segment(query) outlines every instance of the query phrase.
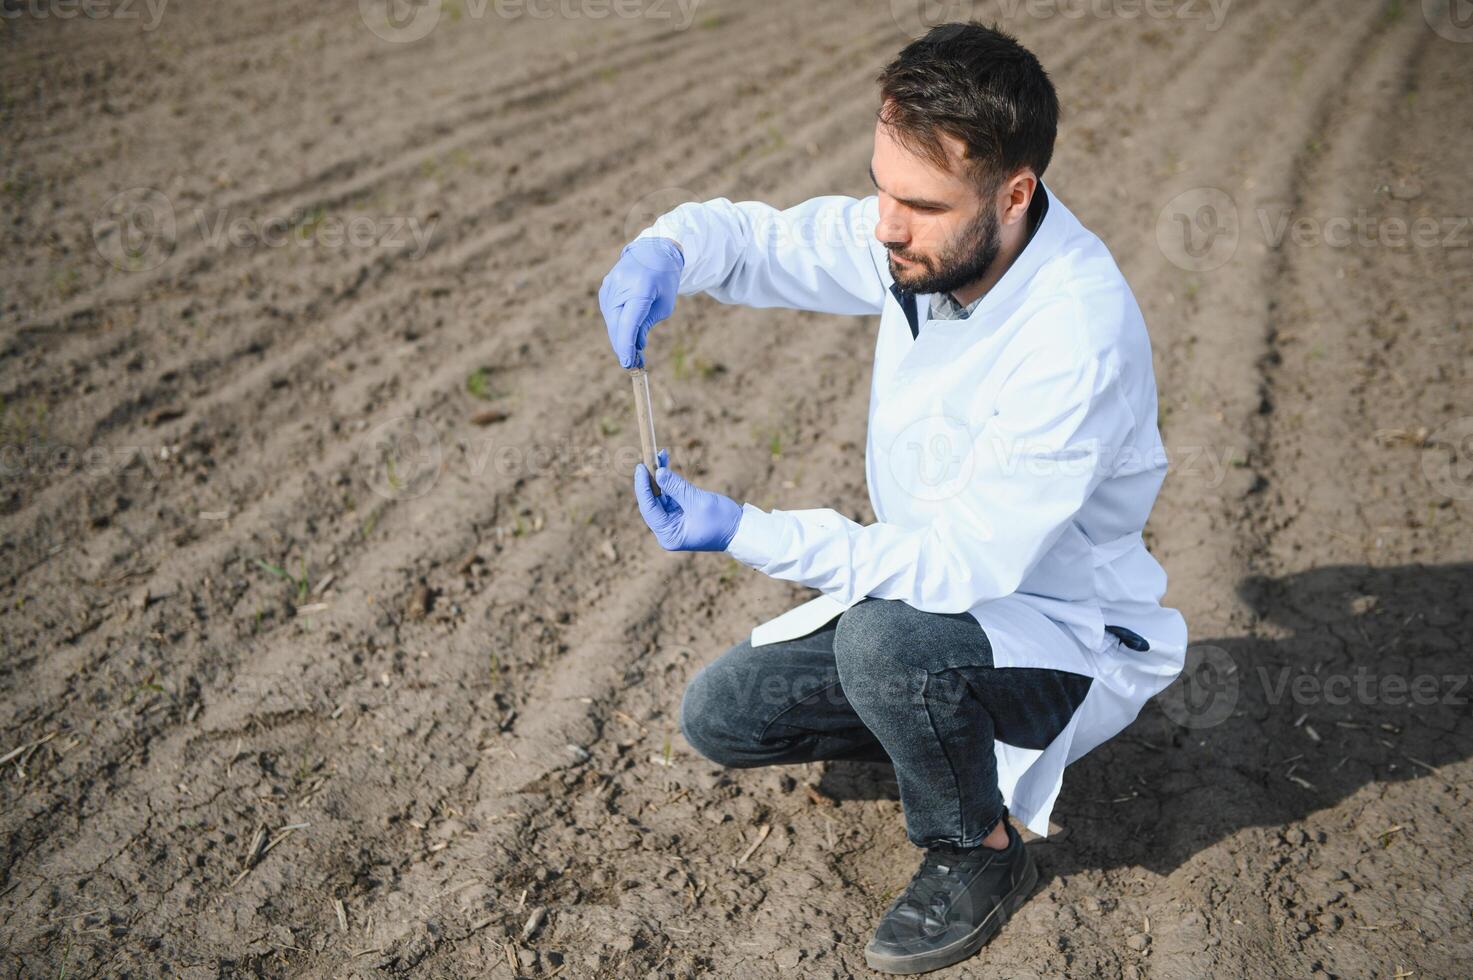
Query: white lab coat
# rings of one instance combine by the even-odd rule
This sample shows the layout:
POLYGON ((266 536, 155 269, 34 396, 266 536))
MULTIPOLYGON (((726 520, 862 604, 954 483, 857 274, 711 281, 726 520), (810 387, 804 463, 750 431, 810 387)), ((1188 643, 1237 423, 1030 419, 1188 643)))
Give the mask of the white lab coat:
POLYGON ((1160 605, 1167 579, 1140 536, 1168 466, 1157 428, 1157 398, 1149 339, 1137 302, 1106 247, 1042 185, 1049 207, 1022 254, 966 320, 928 320, 929 296, 917 297, 918 337, 892 290, 885 249, 875 238, 877 198, 819 197, 785 211, 722 199, 679 206, 641 233, 674 238, 686 254, 680 293, 706 292, 721 302, 860 315, 879 313, 864 464, 876 524, 860 525, 832 508, 768 512, 747 503, 729 554, 770 576, 810 586, 823 594, 752 630, 754 646, 794 638, 817 629, 866 596, 902 600, 921 611, 970 612, 987 632, 998 667, 1049 667, 1093 677, 1087 698, 1058 738, 1042 752, 996 742, 1001 790, 1012 814, 1036 833, 1045 834, 1065 766, 1122 730, 1182 669, 1188 632, 1178 611, 1160 605), (1148 640, 1151 650, 1135 653, 1103 628, 1124 626, 1148 640))

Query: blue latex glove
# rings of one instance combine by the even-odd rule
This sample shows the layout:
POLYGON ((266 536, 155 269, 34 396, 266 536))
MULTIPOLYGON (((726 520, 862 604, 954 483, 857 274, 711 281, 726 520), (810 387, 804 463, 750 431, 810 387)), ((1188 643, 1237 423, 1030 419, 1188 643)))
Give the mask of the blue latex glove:
POLYGON ((669 551, 724 551, 736 533, 742 517, 742 507, 728 497, 695 487, 668 467, 668 451, 660 450, 656 476, 662 495, 656 498, 649 485, 648 471, 643 462, 637 463, 634 476, 634 489, 642 516, 662 547, 669 551))
POLYGON ((672 315, 685 259, 678 245, 671 239, 647 237, 638 239, 625 246, 617 263, 604 279, 599 291, 599 304, 605 319, 611 345, 622 367, 644 367, 642 353, 650 326, 672 315))

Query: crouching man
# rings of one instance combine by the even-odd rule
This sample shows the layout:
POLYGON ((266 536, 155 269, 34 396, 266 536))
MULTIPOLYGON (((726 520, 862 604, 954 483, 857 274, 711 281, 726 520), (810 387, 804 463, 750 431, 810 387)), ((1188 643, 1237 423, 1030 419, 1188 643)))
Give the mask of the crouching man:
POLYGON ((1042 181, 1052 154, 1059 108, 1054 88, 1037 59, 1008 35, 974 23, 941 26, 905 48, 881 74, 868 197, 822 196, 785 210, 722 199, 679 206, 627 245, 599 292, 610 340, 623 367, 639 366, 649 327, 672 314, 678 295, 704 292, 723 302, 878 317, 864 464, 875 522, 864 526, 829 508, 768 511, 689 484, 660 453, 655 496, 642 463, 633 474, 638 509, 663 548, 676 551, 723 551, 767 575, 813 587, 820 596, 764 624, 697 673, 685 693, 679 721, 691 746, 719 764, 748 767, 841 759, 891 760, 895 768, 910 842, 925 851, 914 877, 885 913, 865 953, 871 968, 902 975, 938 969, 975 954, 1026 899, 1039 875, 1009 816, 1043 835, 1067 765, 1120 731, 1181 669, 1187 640, 1183 619, 1159 603, 1167 581, 1141 535, 1166 471, 1150 345, 1140 309, 1108 250, 1042 181))

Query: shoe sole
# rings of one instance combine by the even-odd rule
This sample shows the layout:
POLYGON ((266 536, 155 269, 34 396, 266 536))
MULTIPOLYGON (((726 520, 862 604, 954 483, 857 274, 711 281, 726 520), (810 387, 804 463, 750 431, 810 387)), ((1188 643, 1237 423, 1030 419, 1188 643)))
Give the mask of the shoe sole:
POLYGON ((1031 855, 1025 850, 1027 862, 1023 877, 984 920, 968 935, 945 947, 924 953, 901 955, 886 954, 866 948, 865 955, 867 965, 873 970, 887 974, 910 975, 929 972, 949 966, 973 956, 989 942, 1030 896, 1039 879, 1039 873, 1031 855))

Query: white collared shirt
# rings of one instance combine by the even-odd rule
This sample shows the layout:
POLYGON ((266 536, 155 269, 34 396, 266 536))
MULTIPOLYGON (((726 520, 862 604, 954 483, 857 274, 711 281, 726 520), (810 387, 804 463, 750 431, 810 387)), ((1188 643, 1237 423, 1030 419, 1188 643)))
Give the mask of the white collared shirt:
POLYGON ((954 320, 967 319, 985 297, 985 293, 963 307, 950 293, 939 293, 931 296, 931 303, 930 314, 932 319, 941 319, 954 320))

